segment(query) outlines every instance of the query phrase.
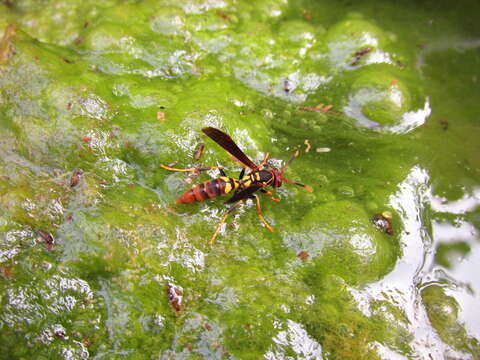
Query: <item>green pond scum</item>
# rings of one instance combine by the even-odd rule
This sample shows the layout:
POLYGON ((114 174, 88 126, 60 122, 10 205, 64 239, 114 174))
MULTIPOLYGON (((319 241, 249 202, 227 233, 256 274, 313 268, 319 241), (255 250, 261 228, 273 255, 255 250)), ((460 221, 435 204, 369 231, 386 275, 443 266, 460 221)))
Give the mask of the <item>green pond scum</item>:
POLYGON ((151 0, 61 1, 5 0, 0 2, 0 213, 0 359, 326 359, 480 359, 480 243, 480 29, 478 1, 270 0, 151 0), (272 166, 279 168, 298 150, 301 154, 286 171, 287 178, 312 186, 314 193, 286 183, 274 192, 279 204, 261 194, 263 215, 276 231, 271 234, 259 221, 253 201, 240 206, 222 227, 213 247, 207 243, 226 210, 225 197, 181 206, 174 201, 193 185, 220 176, 216 169, 200 174, 170 173, 159 165, 175 163, 178 168, 223 166, 229 176, 237 177, 242 167, 200 130, 211 126, 226 131, 256 164, 269 152, 272 166), (205 144, 202 156, 196 160, 198 145, 205 144))

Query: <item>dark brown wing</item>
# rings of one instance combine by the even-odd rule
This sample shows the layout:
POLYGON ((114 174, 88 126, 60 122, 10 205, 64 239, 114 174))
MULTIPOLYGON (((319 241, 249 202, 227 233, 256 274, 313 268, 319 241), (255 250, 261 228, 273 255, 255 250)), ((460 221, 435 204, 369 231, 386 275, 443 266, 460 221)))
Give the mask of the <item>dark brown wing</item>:
POLYGON ((228 204, 236 202, 243 199, 246 199, 256 191, 260 189, 265 186, 261 183, 256 183, 243 190, 234 194, 231 198, 224 202, 224 204, 228 204))
POLYGON ((211 127, 207 127, 202 129, 203 132, 243 164, 253 170, 257 170, 257 165, 254 164, 243 151, 239 149, 239 148, 231 138, 230 136, 219 130, 215 128, 211 127))

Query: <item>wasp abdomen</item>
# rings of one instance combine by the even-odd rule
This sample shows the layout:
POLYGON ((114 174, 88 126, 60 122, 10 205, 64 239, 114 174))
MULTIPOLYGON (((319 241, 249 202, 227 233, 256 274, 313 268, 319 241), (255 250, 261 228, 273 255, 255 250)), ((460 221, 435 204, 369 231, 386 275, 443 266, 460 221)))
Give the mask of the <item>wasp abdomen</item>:
POLYGON ((184 193, 181 197, 177 199, 176 204, 186 204, 195 202, 202 201, 224 195, 237 188, 238 188, 238 182, 234 179, 227 177, 222 177, 210 180, 203 183, 195 186, 184 193))

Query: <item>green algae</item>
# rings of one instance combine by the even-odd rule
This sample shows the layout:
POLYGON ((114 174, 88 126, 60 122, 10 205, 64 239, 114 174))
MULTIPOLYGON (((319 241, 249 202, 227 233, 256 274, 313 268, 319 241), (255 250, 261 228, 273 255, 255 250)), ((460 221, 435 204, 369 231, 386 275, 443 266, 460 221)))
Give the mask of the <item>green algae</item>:
MULTIPOLYGON (((327 3, 268 1, 247 3, 207 1, 122 1, 43 4, 16 0, 11 8, 1 5, 0 28, 15 21, 21 29, 10 40, 13 49, 0 72, 0 109, 2 136, 0 140, 1 268, 1 348, 11 358, 89 358, 129 359, 236 358, 380 359, 382 347, 411 359, 425 353, 413 340, 415 332, 407 306, 393 296, 368 299, 369 311, 362 310, 354 293, 387 277, 402 260, 405 236, 414 231, 403 210, 392 207, 391 199, 418 163, 430 171, 434 191, 451 199, 460 198, 478 184, 477 145, 457 142, 460 136, 479 133, 470 101, 455 96, 450 106, 440 104, 449 97, 439 90, 446 82, 463 94, 474 91, 459 84, 471 75, 461 72, 455 82, 436 73, 443 65, 452 70, 456 60, 470 66, 479 56, 444 52, 425 52, 425 75, 415 66, 416 46, 408 43, 419 34, 392 18, 392 11, 419 17, 426 23, 426 14, 388 3, 385 10, 394 24, 374 16, 375 7, 367 1, 354 10, 344 3, 346 15, 327 3), (178 162, 178 168, 222 164, 233 177, 241 170, 229 155, 200 132, 205 125, 224 129, 254 161, 260 161, 268 150, 278 166, 298 148, 303 151, 285 175, 314 187, 313 194, 285 184, 278 192, 282 202, 262 201, 262 212, 277 232, 271 233, 261 227, 251 203, 232 215, 213 248, 206 245, 223 213, 222 199, 186 206, 174 205, 175 199, 193 183, 204 181, 216 174, 187 176, 162 170, 158 165, 178 162), (375 212, 393 212, 394 236, 381 232, 370 223, 375 212), (405 115, 424 108, 428 96, 435 111, 427 123, 402 124, 405 115), (177 313, 169 303, 166 290, 170 283, 183 288, 182 310, 177 313), (456 117, 447 133, 435 123, 440 116, 456 117), (194 151, 201 142, 207 147, 200 161, 194 161, 194 151), (71 177, 76 169, 83 170, 78 184, 71 187, 71 177), (53 249, 38 233, 52 233, 54 240, 53 249), (429 143, 442 153, 442 160, 432 159, 429 143), (334 105, 330 112, 314 111, 316 104, 334 105), (307 138, 313 148, 306 153, 304 142, 307 138), (444 168, 456 162, 455 171, 444 168), (462 147, 457 156, 447 154, 462 147)), ((457 319, 459 303, 433 285, 420 291, 430 324, 424 325, 452 349, 477 357, 478 342, 457 319), (452 311, 435 312, 446 303, 452 311)), ((411 241, 428 246, 432 212, 423 212, 426 234, 411 241)), ((436 18, 449 31, 456 28, 441 11, 436 18)))
POLYGON ((450 268, 454 265, 457 259, 461 259, 465 257, 471 250, 468 244, 464 242, 457 242, 450 244, 440 244, 437 250, 436 257, 436 262, 441 265, 445 267, 450 268))
POLYGON ((457 301, 452 297, 447 295, 442 287, 437 285, 431 285, 422 290, 422 298, 425 304, 428 316, 433 327, 435 328, 442 340, 451 345, 456 349, 473 353, 478 353, 479 349, 479 343, 477 339, 469 337, 463 325, 458 321, 459 306, 457 301))

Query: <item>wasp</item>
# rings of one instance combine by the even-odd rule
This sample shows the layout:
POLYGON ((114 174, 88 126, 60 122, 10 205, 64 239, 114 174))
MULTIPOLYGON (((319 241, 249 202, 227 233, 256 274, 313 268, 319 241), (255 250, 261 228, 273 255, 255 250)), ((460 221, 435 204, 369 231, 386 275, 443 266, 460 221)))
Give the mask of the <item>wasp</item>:
POLYGON ((232 193, 234 195, 223 204, 233 204, 218 225, 212 237, 209 242, 209 246, 213 244, 222 226, 234 209, 247 199, 255 199, 257 207, 257 214, 264 225, 269 231, 274 232, 272 228, 261 214, 260 198, 254 192, 259 191, 266 194, 272 200, 276 202, 281 200, 273 197, 273 193, 264 188, 269 186, 275 188, 281 187, 283 182, 296 185, 301 187, 310 192, 314 191, 311 187, 285 178, 283 174, 292 161, 299 156, 299 151, 296 151, 280 170, 267 164, 269 153, 266 153, 261 163, 257 165, 237 146, 230 136, 218 129, 211 127, 202 128, 202 131, 231 155, 234 159, 244 166, 238 179, 233 178, 226 175, 222 167, 216 166, 201 168, 178 169, 163 165, 159 165, 168 171, 191 172, 197 173, 204 171, 215 169, 219 170, 221 176, 207 181, 195 186, 188 190, 176 200, 176 204, 186 204, 203 201, 232 193), (251 169, 249 173, 245 174, 247 168, 251 169))

